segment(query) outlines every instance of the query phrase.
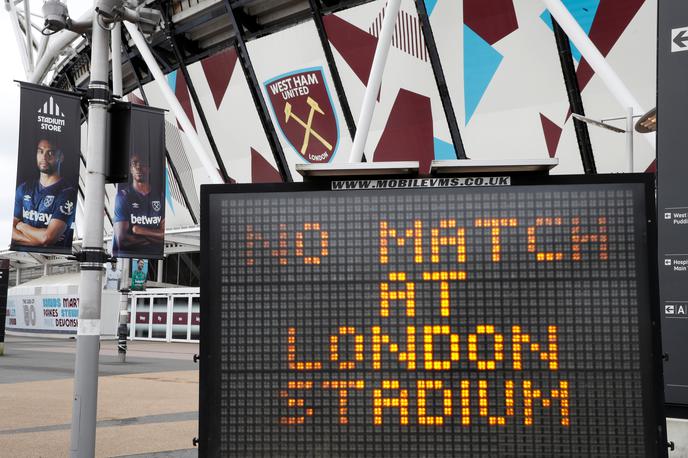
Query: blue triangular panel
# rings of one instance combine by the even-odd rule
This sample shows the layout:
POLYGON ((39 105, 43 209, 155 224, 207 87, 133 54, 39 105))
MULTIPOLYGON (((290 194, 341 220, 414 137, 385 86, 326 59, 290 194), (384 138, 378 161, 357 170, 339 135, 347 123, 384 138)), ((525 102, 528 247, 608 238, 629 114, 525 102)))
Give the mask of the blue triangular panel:
POLYGON ((465 109, 466 125, 469 122, 500 64, 504 57, 468 26, 464 25, 464 83, 465 109))
MULTIPOLYGON (((563 0, 563 3, 584 31, 588 35, 592 26, 600 1, 600 0, 563 0)), ((551 18, 548 10, 546 10, 539 16, 547 25, 552 30, 553 28, 551 18)), ((581 57, 580 51, 571 42, 572 54, 576 61, 580 61, 581 57)))
POLYGON ((457 158, 454 148, 452 144, 435 137, 434 140, 434 151, 436 160, 456 160, 457 158))
POLYGON ((169 85, 173 92, 176 90, 176 80, 177 72, 176 70, 171 72, 167 75, 168 86, 169 85))
POLYGON ((428 16, 430 16, 432 13, 439 0, 425 0, 425 4, 428 16))

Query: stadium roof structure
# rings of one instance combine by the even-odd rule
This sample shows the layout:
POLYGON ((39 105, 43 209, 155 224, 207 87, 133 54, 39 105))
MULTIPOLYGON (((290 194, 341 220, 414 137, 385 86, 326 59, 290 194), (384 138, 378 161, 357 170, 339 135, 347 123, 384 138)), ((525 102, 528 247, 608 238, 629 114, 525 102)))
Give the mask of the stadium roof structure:
MULTIPOLYGON (((318 101, 319 110, 334 118, 329 163, 345 163, 351 145, 385 11, 386 0, 157 0, 130 3, 132 7, 157 9, 163 19, 152 33, 145 33, 146 46, 167 81, 157 79, 131 30, 121 28, 122 48, 112 54, 121 64, 111 75, 111 81, 122 79, 123 99, 166 109, 167 228, 165 253, 199 250, 199 185, 220 181, 228 182, 267 182, 300 180, 297 164, 310 163, 290 129, 304 112, 287 113, 286 124, 278 97, 292 97, 272 84, 294 74, 319 74, 326 98, 318 101), (165 98, 160 83, 171 87, 181 111, 165 98), (186 117, 193 129, 184 129, 178 117, 186 117), (194 148, 193 135, 204 151, 194 148)), ((429 172, 432 161, 469 158, 483 160, 560 159, 554 173, 618 172, 624 168, 623 139, 586 129, 571 118, 570 113, 609 115, 624 114, 628 104, 618 102, 598 66, 589 63, 547 11, 560 0, 523 1, 515 0, 402 0, 370 135, 365 147, 367 161, 419 161, 421 172, 429 172)), ((637 55, 655 55, 656 0, 616 1, 582 0, 578 2, 564 1, 577 28, 590 40, 611 72, 627 76, 628 90, 644 106, 654 106, 656 75, 652 67, 638 69, 637 55)), ((29 81, 84 94, 89 81, 90 47, 88 37, 64 30, 49 37, 41 36, 42 19, 32 15, 24 1, 6 1, 29 81)), ((16 265, 64 262, 60 257, 4 252, 16 265)), ((636 146, 636 171, 653 170, 655 150, 646 144, 636 146)), ((116 188, 108 184, 104 213, 106 242, 112 235, 111 208, 116 188)), ((86 161, 86 134, 82 127, 82 172, 79 205, 83 204, 83 171, 86 161)), ((83 215, 77 213, 75 249, 79 249, 83 215)))

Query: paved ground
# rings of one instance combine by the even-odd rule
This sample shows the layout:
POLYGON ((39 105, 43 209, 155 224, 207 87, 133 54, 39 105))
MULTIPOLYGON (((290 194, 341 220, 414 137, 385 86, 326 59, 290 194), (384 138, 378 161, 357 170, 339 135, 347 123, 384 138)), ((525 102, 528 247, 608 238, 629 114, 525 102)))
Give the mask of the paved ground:
MULTIPOLYGON (((197 451, 192 445, 192 438, 197 435, 198 421, 198 367, 192 360, 193 354, 198 352, 198 345, 190 344, 135 341, 129 343, 128 363, 118 363, 116 341, 102 341, 101 346, 96 457, 196 458, 197 451)), ((68 457, 75 340, 8 336, 6 342, 6 356, 0 357, 0 457, 68 457)), ((675 442, 676 449, 669 453, 670 458, 688 458, 688 421, 670 419, 668 423, 669 439, 675 442)))
MULTIPOLYGON (((198 366, 192 360, 193 354, 198 352, 198 344, 130 341, 127 363, 118 362, 116 341, 101 341, 101 347, 96 455, 101 457, 120 456, 161 456, 190 457, 198 455, 192 447, 192 438, 197 435, 198 389, 198 366)), ((15 457, 53 457, 68 456, 72 398, 75 340, 9 336, 6 340, 6 355, 0 358, 0 424, 0 455, 15 457)))

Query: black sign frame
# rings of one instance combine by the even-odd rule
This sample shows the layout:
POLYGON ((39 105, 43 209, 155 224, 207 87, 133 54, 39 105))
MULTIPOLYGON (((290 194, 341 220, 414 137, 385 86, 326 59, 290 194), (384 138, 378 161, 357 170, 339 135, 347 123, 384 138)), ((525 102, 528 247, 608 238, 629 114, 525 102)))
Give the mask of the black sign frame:
MULTIPOLYGON (((549 176, 532 176, 515 174, 510 177, 512 186, 573 185, 626 183, 643 185, 645 191, 644 208, 646 217, 647 269, 647 287, 649 302, 646 307, 639 306, 640 316, 640 343, 644 353, 640 356, 645 424, 646 456, 668 456, 663 382, 663 356, 661 343, 657 256, 657 240, 654 177, 648 174, 637 174, 549 176)), ((199 408, 199 456, 220 456, 220 426, 221 422, 220 389, 220 309, 215 306, 215 299, 220 290, 213 284, 212 273, 220 269, 211 265, 209 246, 211 228, 209 224, 210 196, 221 194, 327 191, 332 190, 330 178, 316 181, 303 183, 209 185, 201 186, 201 291, 200 295, 201 307, 199 408)), ((350 194, 356 191, 336 191, 343 194, 350 194)), ((344 178, 332 178, 336 181, 344 178)))
POLYGON ((688 112, 685 108, 688 98, 688 46, 686 42, 686 29, 688 25, 688 3, 682 0, 662 0, 657 5, 657 116, 662 118, 661 127, 656 131, 657 159, 658 255, 659 281, 660 289, 659 306, 663 329, 663 344, 668 356, 665 368, 665 392, 668 412, 672 417, 688 418, 688 362, 684 350, 688 319, 686 315, 673 314, 674 309, 686 311, 687 305, 686 271, 681 270, 687 258, 688 248, 685 215, 688 211, 685 188, 685 172, 688 162, 685 155, 688 139, 685 126, 688 121, 688 112))

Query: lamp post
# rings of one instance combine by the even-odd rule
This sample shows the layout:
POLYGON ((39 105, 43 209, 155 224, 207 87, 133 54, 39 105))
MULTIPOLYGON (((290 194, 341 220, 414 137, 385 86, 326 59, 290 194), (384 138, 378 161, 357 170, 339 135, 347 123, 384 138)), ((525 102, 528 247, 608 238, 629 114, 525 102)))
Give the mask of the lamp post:
POLYGON ((585 123, 611 131, 617 133, 622 133, 626 134, 626 173, 633 173, 634 169, 634 138, 633 134, 634 128, 634 111, 633 107, 627 107, 627 115, 624 117, 610 118, 601 120, 597 120, 574 113, 572 115, 574 118, 585 123), (606 123, 609 121, 617 121, 620 120, 626 120, 626 128, 622 129, 606 123))
POLYGON ((85 226, 82 251, 77 255, 81 270, 79 289, 80 296, 79 321, 77 336, 70 448, 70 456, 77 458, 87 458, 95 455, 98 375, 100 343, 102 284, 103 265, 110 259, 103 247, 103 210, 105 194, 108 107, 111 101, 111 91, 108 83, 110 26, 124 20, 136 23, 152 31, 159 23, 160 15, 157 11, 145 8, 135 11, 128 8, 123 0, 94 0, 94 10, 91 21, 74 21, 69 16, 67 6, 59 0, 47 0, 42 7, 45 29, 54 33, 65 29, 81 33, 91 32, 91 54, 90 79, 87 95, 89 104, 88 113, 88 142, 84 216, 89 223, 85 226))

